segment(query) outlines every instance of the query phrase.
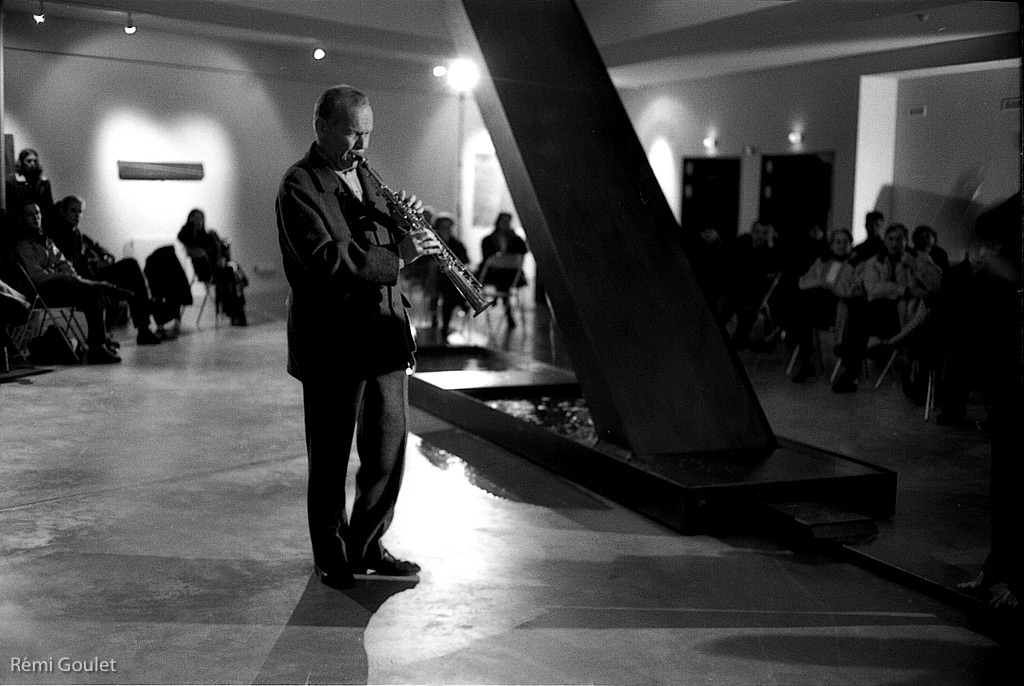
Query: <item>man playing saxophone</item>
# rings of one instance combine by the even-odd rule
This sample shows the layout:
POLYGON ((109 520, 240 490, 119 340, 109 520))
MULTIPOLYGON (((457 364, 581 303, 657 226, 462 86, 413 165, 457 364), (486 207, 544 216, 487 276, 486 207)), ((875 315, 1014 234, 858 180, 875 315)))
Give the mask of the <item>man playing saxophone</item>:
MULTIPOLYGON (((353 574, 373 573, 388 576, 415 576, 420 567, 414 563, 396 558, 380 542, 392 519, 402 479, 407 439, 408 374, 415 348, 406 311, 409 303, 399 288, 399 269, 422 255, 438 255, 442 248, 431 230, 403 223, 359 163, 367 149, 374 117, 366 95, 348 85, 328 88, 317 101, 314 113, 315 141, 304 158, 290 167, 284 175, 275 204, 284 270, 290 286, 288 326, 288 371, 302 383, 308 468, 307 508, 315 571, 322 583, 338 589, 353 585, 353 574), (346 516, 345 483, 353 434, 360 462, 351 517, 346 516)), ((418 213, 422 203, 402 193, 398 196, 407 207, 418 213)))

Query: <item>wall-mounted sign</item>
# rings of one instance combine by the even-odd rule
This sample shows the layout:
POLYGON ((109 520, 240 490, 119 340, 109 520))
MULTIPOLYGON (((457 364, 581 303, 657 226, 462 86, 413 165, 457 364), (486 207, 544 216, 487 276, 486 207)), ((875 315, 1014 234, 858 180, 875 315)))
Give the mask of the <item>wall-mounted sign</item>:
POLYGON ((155 162, 144 162, 124 161, 118 160, 118 178, 129 180, 200 180, 204 178, 203 163, 155 162))

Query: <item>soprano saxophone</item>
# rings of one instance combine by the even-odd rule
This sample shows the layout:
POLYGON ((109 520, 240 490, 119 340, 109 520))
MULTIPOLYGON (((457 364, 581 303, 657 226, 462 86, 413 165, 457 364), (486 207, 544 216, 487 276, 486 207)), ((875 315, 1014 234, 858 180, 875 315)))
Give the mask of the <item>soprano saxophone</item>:
MULTIPOLYGON (((438 237, 442 252, 433 256, 438 262, 444 275, 451 281, 470 306, 475 316, 487 309, 495 301, 485 298, 484 288, 466 265, 462 263, 446 244, 438 237)), ((424 229, 433 233, 432 229, 424 216, 399 199, 397 195, 385 184, 375 170, 371 168, 365 157, 360 155, 357 159, 384 198, 391 211, 399 216, 404 223, 412 230, 424 229)))

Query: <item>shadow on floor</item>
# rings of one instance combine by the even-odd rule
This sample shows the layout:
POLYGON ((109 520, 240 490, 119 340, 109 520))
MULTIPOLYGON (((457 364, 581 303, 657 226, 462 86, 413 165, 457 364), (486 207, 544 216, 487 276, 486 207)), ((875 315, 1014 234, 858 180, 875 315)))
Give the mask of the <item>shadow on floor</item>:
POLYGON ((372 617, 390 597, 415 587, 416 582, 372 581, 359 581, 355 587, 340 592, 324 586, 315 575, 311 575, 290 619, 262 665, 254 683, 259 684, 367 684, 369 680, 369 661, 364 641, 364 632, 372 617))

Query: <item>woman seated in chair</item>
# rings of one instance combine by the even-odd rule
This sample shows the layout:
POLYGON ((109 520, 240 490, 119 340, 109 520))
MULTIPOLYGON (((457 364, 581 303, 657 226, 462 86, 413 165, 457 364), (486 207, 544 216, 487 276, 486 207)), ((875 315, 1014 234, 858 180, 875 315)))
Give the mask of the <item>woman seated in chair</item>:
POLYGON ((852 246, 852 233, 845 229, 836 229, 829 238, 830 254, 826 257, 819 257, 799 279, 797 296, 789 332, 793 341, 799 348, 798 354, 800 366, 792 381, 800 384, 814 374, 815 370, 811 360, 813 344, 813 329, 828 329, 836 324, 836 312, 841 300, 861 295, 855 276, 854 267, 849 263, 852 246))
POLYGON ((215 301, 219 310, 224 312, 231 320, 233 326, 247 326, 244 289, 249 283, 241 266, 231 259, 230 245, 213 230, 206 228, 204 211, 193 208, 177 237, 185 247, 195 269, 198 280, 207 284, 212 283, 215 289, 215 301))
MULTIPOLYGON (((512 214, 502 211, 496 218, 494 231, 482 239, 481 248, 483 261, 481 266, 480 277, 484 285, 492 285, 499 293, 508 294, 514 289, 526 286, 526 281, 520 269, 496 268, 487 266, 488 259, 497 254, 512 254, 525 255, 528 251, 526 242, 514 232, 511 226, 512 214)), ((506 311, 509 329, 516 326, 508 296, 504 294, 502 298, 506 311)))

